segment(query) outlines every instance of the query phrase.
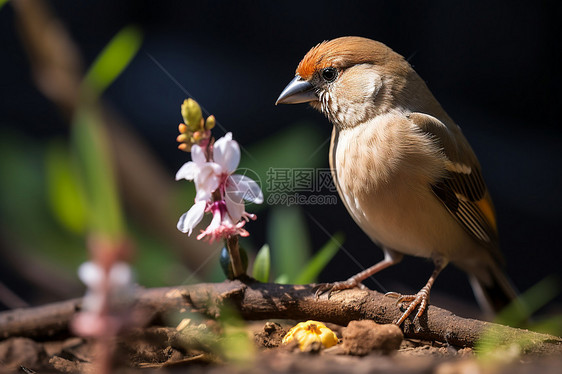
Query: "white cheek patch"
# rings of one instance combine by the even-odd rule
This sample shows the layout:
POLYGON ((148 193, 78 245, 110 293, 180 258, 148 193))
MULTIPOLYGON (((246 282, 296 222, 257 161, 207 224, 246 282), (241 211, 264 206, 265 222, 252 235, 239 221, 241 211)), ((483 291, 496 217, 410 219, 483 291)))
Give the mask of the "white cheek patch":
POLYGON ((365 120, 374 107, 374 102, 382 87, 383 81, 381 77, 371 64, 359 64, 344 70, 338 80, 332 84, 328 86, 326 91, 319 91, 319 101, 322 112, 333 122, 339 124, 356 124, 365 120))
POLYGON ((346 87, 347 91, 356 103, 361 102, 370 101, 377 95, 381 88, 382 84, 382 79, 378 73, 369 65, 358 65, 348 70, 346 78, 346 87))
POLYGON ((380 91, 382 87, 382 81, 381 77, 377 74, 373 73, 374 76, 372 80, 368 81, 370 82, 368 89, 369 94, 368 96, 374 101, 380 91))
POLYGON ((364 119, 370 108, 373 108, 374 99, 381 89, 382 84, 382 80, 380 76, 370 68, 367 68, 366 65, 360 65, 350 69, 347 73, 345 85, 337 89, 346 92, 342 95, 337 95, 339 100, 338 107, 339 109, 337 117, 340 122, 354 123, 362 119, 364 119))

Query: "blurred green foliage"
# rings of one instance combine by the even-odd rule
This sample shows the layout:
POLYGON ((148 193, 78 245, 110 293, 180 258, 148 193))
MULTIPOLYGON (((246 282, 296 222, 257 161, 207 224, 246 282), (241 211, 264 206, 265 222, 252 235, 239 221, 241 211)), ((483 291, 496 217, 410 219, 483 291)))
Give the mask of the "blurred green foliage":
POLYGON ((72 120, 72 146, 76 156, 82 186, 88 207, 87 214, 90 233, 106 236, 110 238, 120 239, 125 236, 125 224, 119 200, 107 133, 103 125, 103 119, 96 101, 98 96, 116 79, 129 64, 139 50, 142 40, 142 34, 135 26, 127 26, 117 33, 98 56, 86 74, 82 84, 82 98, 72 120))
POLYGON ((47 144, 45 159, 46 179, 49 206, 54 217, 58 223, 71 232, 79 235, 85 233, 87 222, 87 204, 85 196, 76 176, 76 165, 68 149, 68 145, 61 139, 55 139, 47 144))
POLYGON ((3 6, 10 0, 0 0, 0 11, 3 7, 3 6))
POLYGON ((252 276, 257 280, 264 283, 269 281, 270 273, 271 261, 269 245, 264 244, 257 254, 255 258, 253 267, 252 276))
MULTIPOLYGON (((117 33, 92 64, 83 81, 81 102, 71 121, 71 129, 69 138, 59 137, 38 141, 17 132, 0 131, 0 212, 1 232, 9 248, 19 248, 13 254, 23 260, 33 258, 36 262, 48 264, 63 278, 74 279, 77 266, 88 258, 86 239, 89 232, 101 233, 110 237, 130 236, 137 250, 134 265, 139 283, 146 286, 162 286, 184 283, 186 279, 199 281, 224 279, 224 275, 192 274, 169 248, 169 238, 158 237, 144 228, 138 219, 122 210, 108 137, 103 125, 103 118, 97 105, 97 99, 124 70, 139 50, 143 36, 135 26, 128 26, 117 33)), ((253 274, 261 281, 267 281, 274 277, 281 281, 302 283, 313 282, 337 249, 343 238, 339 233, 313 257, 307 225, 300 207, 272 206, 268 214, 260 215, 261 220, 269 217, 267 232, 268 245, 264 245, 254 258, 253 274)), ((246 174, 260 182, 266 200, 270 192, 266 185, 269 168, 312 168, 322 166, 325 161, 325 152, 320 152, 322 139, 311 124, 302 122, 280 130, 276 134, 249 145, 243 144, 241 168, 249 170, 246 174)), ((172 215, 185 211, 193 200, 195 191, 192 183, 177 183, 169 199, 169 209, 172 215)), ((244 245, 253 253, 264 243, 254 243, 251 238, 244 238, 244 245)), ((247 210, 253 212, 267 208, 267 204, 254 205, 247 210)), ((209 256, 214 256, 210 246, 209 256)), ((216 260, 218 269, 218 250, 216 260)))
POLYGON ((338 232, 333 235, 325 245, 306 263, 293 283, 298 284, 308 284, 318 281, 318 277, 322 271, 335 255, 344 242, 344 233, 338 232))
POLYGON ((119 31, 106 46, 96 59, 88 71, 84 79, 84 84, 88 90, 92 90, 96 97, 102 94, 126 68, 135 56, 140 48, 142 41, 142 33, 136 26, 127 26, 119 31))
MULTIPOLYGON (((288 127, 282 129, 275 134, 256 143, 249 146, 242 144, 242 155, 239 170, 248 169, 246 175, 254 179, 258 177, 257 183, 261 185, 266 203, 270 192, 268 180, 268 171, 273 168, 309 168, 320 167, 326 159, 324 151, 317 151, 322 145, 322 138, 310 123, 300 122, 288 127)), ((268 205, 267 204, 255 205, 255 204, 250 207, 256 211, 268 205)))
POLYGON ((86 197, 88 209, 88 226, 90 233, 116 239, 123 237, 125 230, 125 224, 119 200, 117 188, 106 131, 102 124, 100 116, 95 107, 88 105, 84 105, 78 109, 73 120, 72 129, 72 147, 75 153, 78 166, 80 182, 86 197))
MULTIPOLYGON (((4 230, 11 233, 10 240, 21 245, 26 250, 18 255, 38 258, 59 268, 59 273, 74 279, 77 266, 88 257, 85 247, 85 236, 90 204, 85 195, 85 180, 81 175, 76 145, 70 146, 69 139, 56 138, 36 143, 19 133, 1 133, 0 138, 0 172, 9 178, 2 178, 0 185, 0 219, 5 223, 4 230), (33 235, 29 235, 29 227, 33 227, 33 235)), ((284 282, 304 282, 302 273, 309 263, 312 251, 307 226, 300 207, 271 206, 269 214, 259 214, 259 220, 268 219, 267 241, 270 245, 269 277, 284 282)), ((193 275, 171 250, 165 238, 158 237, 144 229, 134 216, 125 216, 124 220, 137 249, 134 265, 139 283, 146 286, 163 286, 183 283, 188 276, 192 281, 219 281, 225 278, 218 264, 218 251, 213 252, 213 247, 209 246, 209 255, 216 264, 216 271, 206 275, 199 274, 193 275)), ((257 172, 266 196, 267 190, 264 185, 269 167, 317 167, 321 165, 323 152, 318 152, 320 157, 311 157, 302 140, 303 133, 314 146, 320 146, 320 138, 312 126, 304 129, 302 124, 284 129, 278 133, 246 147, 248 155, 243 154, 243 163, 257 172)), ((170 211, 178 216, 189 207, 194 196, 193 183, 172 183, 176 186, 170 199, 170 211)), ((254 258, 262 243, 254 243, 252 235, 244 240, 243 245, 249 249, 250 257, 254 258)), ((107 224, 105 211, 113 208, 99 209, 101 224, 107 224)), ((247 208, 252 212, 266 208, 267 204, 258 205, 254 204, 247 208)), ((108 198, 103 195, 104 187, 97 186, 102 206, 108 198)), ((90 143, 85 147, 90 147, 93 135, 81 134, 90 143)), ((97 184, 100 177, 90 177, 91 183, 97 184)), ((108 200, 116 199, 115 195, 108 200)), ((248 224, 251 233, 253 228, 248 224)))
POLYGON ((256 352, 256 347, 246 327, 246 323, 239 314, 237 309, 227 304, 221 307, 220 315, 218 319, 222 331, 222 335, 219 341, 219 353, 229 362, 241 365, 248 365, 254 360, 256 352))
POLYGON ((501 312, 496 317, 495 322, 506 325, 515 326, 521 326, 525 324, 533 314, 552 300, 560 293, 561 289, 560 280, 554 276, 548 276, 536 284, 519 296, 517 300, 509 305, 501 312))
POLYGON ((0 136, 0 172, 2 176, 0 186, 0 213, 1 231, 4 242, 19 250, 10 254, 18 257, 25 263, 31 258, 48 266, 58 268, 64 274, 74 273, 78 265, 86 259, 87 255, 82 238, 75 233, 61 226, 49 208, 49 202, 46 173, 47 145, 33 140, 20 134, 3 131, 0 136))
POLYGON ((268 242, 272 250, 272 258, 276 271, 277 276, 284 275, 288 277, 289 282, 296 279, 312 253, 307 225, 300 207, 296 206, 276 206, 271 209, 269 216, 267 233, 268 235, 268 242))
MULTIPOLYGON (((560 279, 555 276, 548 276, 520 295, 518 299, 514 301, 498 314, 494 322, 498 324, 519 327, 523 326, 533 331, 560 336, 562 333, 562 318, 559 314, 537 322, 530 320, 533 314, 552 300, 561 292, 561 286, 560 279)), ((515 341, 505 339, 507 338, 492 325, 488 330, 483 333, 475 346, 475 350, 478 354, 480 359, 485 362, 495 362, 510 354, 517 356, 529 346, 537 343, 528 338, 522 338, 515 341)))

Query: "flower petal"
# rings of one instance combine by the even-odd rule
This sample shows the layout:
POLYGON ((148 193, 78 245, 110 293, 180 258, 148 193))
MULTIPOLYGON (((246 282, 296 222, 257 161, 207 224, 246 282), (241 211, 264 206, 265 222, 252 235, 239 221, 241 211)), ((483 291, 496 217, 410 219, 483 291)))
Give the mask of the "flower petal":
POLYGON ((91 261, 89 261, 80 265, 78 269, 78 275, 81 281, 90 288, 94 288, 101 284, 102 280, 104 276, 102 269, 98 265, 91 261))
POLYGON ((221 169, 219 165, 215 163, 208 162, 200 168, 196 176, 195 181, 196 189, 197 193, 196 197, 196 201, 210 200, 213 192, 219 187, 219 185, 221 169))
POLYGON ((132 283, 133 277, 133 273, 131 268, 128 263, 122 262, 118 262, 111 267, 109 275, 110 283, 114 288, 120 287, 124 287, 132 283))
POLYGON ((190 208, 188 212, 184 213, 180 218, 177 225, 178 230, 189 235, 191 235, 193 228, 201 221, 204 214, 207 201, 203 200, 202 201, 198 201, 190 208))
POLYGON ((242 217, 245 211, 244 203, 240 201, 236 195, 229 196, 229 192, 226 192, 225 201, 227 210, 233 222, 238 222, 242 217))
POLYGON ((204 152, 203 148, 196 144, 194 144, 191 149, 191 157, 193 161, 194 162, 198 165, 202 165, 206 162, 207 162, 204 152))
POLYGON ((240 161, 240 149, 238 143, 232 139, 232 133, 229 132, 223 137, 216 141, 213 148, 213 160, 221 166, 225 172, 229 174, 233 172, 237 168, 240 161))
POLYGON ((176 174, 176 180, 184 179, 189 180, 193 180, 197 176, 199 169, 199 167, 193 162, 191 161, 186 163, 180 168, 176 174))
POLYGON ((263 203, 263 194, 260 187, 255 181, 248 177, 240 174, 236 174, 230 176, 227 181, 226 192, 231 194, 235 194, 245 200, 251 202, 258 204, 263 203))

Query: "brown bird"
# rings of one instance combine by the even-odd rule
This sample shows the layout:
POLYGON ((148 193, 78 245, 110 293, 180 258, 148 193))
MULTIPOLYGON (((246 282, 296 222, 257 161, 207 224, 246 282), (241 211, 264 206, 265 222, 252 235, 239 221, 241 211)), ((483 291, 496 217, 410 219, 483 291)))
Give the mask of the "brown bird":
POLYGON ((482 176, 478 160, 461 130, 443 109, 420 77, 403 57, 382 43, 361 37, 343 37, 320 43, 309 51, 298 65, 295 77, 282 92, 276 103, 290 104, 307 102, 326 115, 333 126, 329 159, 335 185, 349 213, 366 234, 384 250, 384 260, 344 281, 320 286, 317 294, 356 287, 365 279, 383 269, 400 261, 404 254, 432 258, 435 268, 426 285, 415 295, 386 294, 398 298, 397 303, 409 303, 407 309, 396 322, 399 326, 419 306, 413 322, 420 317, 426 308, 431 287, 441 271, 450 261, 468 273, 477 299, 487 311, 499 311, 517 296, 502 270, 503 260, 498 245, 497 225, 493 204, 482 176))

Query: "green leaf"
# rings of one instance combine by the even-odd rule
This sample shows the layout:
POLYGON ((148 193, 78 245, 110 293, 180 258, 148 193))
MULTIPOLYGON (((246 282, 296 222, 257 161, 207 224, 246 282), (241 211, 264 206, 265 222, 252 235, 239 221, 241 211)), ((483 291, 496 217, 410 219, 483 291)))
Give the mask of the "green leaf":
POLYGON ((556 336, 562 336, 562 314, 558 314, 541 320, 533 324, 530 328, 531 330, 536 332, 548 334, 556 336))
POLYGON ((71 288, 71 283, 76 280, 76 267, 88 257, 83 249, 84 245, 83 238, 66 230, 56 221, 49 207, 48 193, 46 182, 46 162, 47 154, 45 144, 36 139, 24 136, 17 130, 13 132, 0 128, 0 175, 4 176, 0 181, 0 224, 2 228, 2 239, 6 244, 8 248, 19 248, 13 254, 18 261, 37 268, 38 272, 48 269, 62 279, 67 279, 71 288))
POLYGON ((296 284, 309 284, 317 281, 317 278, 321 272, 337 252, 343 243, 344 239, 344 236, 342 232, 336 232, 330 239, 313 257, 304 268, 294 282, 296 284))
POLYGON ((252 273, 254 278, 259 281, 265 283, 269 281, 270 267, 270 249, 268 244, 264 244, 257 254, 254 262, 253 269, 252 273))
POLYGON ((142 33, 136 26, 126 26, 117 33, 98 56, 90 68, 85 77, 84 82, 85 86, 93 91, 97 97, 119 76, 132 60, 137 53, 142 43, 142 33))
POLYGON ((122 236, 124 229, 124 223, 113 169, 109 152, 109 142, 106 131, 101 124, 102 120, 100 115, 94 107, 84 105, 78 108, 73 119, 72 134, 73 147, 78 157, 79 167, 88 203, 89 227, 93 232, 115 238, 122 236))
POLYGON ((133 26, 127 26, 118 32, 99 55, 85 76, 83 84, 84 93, 94 92, 94 97, 84 95, 82 103, 76 111, 73 119, 72 134, 73 145, 78 157, 79 165, 88 203, 89 227, 93 232, 115 238, 123 234, 124 224, 119 200, 110 151, 109 141, 103 123, 103 118, 95 104, 95 98, 101 94, 119 75, 131 61, 140 48, 142 38, 140 30, 133 26))
MULTIPOLYGON (((545 305, 559 294, 560 290, 560 280, 555 276, 551 274, 533 286, 522 294, 502 311, 498 315, 495 320, 496 324, 493 324, 482 333, 474 348, 478 354, 480 359, 487 360, 492 360, 498 356, 504 355, 506 351, 515 345, 519 346, 521 350, 530 345, 534 344, 527 335, 523 337, 511 336, 507 337, 505 331, 501 334, 501 325, 517 326, 522 324, 536 311, 545 305)), ((538 327, 556 329, 547 324, 538 327)), ((554 320, 549 323, 555 323, 558 321, 554 320)))
POLYGON ((47 194, 49 206, 56 220, 66 229, 76 234, 84 234, 87 222, 87 212, 85 196, 78 179, 66 144, 59 140, 50 143, 47 149, 45 158, 46 164, 46 172, 47 194))
POLYGON ((10 0, 0 0, 0 10, 2 9, 5 4, 8 4, 6 3, 10 0))
POLYGON ((561 287, 559 279, 556 276, 550 275, 534 285, 518 297, 519 298, 509 305, 497 315, 495 322, 501 324, 506 324, 512 326, 518 326, 525 322, 532 314, 541 308, 557 296, 560 292, 561 287))
POLYGON ((308 261, 311 252, 307 226, 300 207, 296 206, 274 206, 271 210, 268 225, 268 236, 270 245, 272 250, 273 264, 277 274, 286 274, 289 282, 293 283, 299 275, 300 271, 308 261))
POLYGON ((218 321, 222 329, 222 335, 218 342, 219 354, 227 361, 239 365, 248 366, 254 360, 256 352, 255 345, 248 332, 246 324, 240 315, 239 311, 227 303, 221 309, 218 321))
POLYGON ((280 274, 274 281, 274 283, 281 284, 289 284, 289 277, 285 274, 280 274))

